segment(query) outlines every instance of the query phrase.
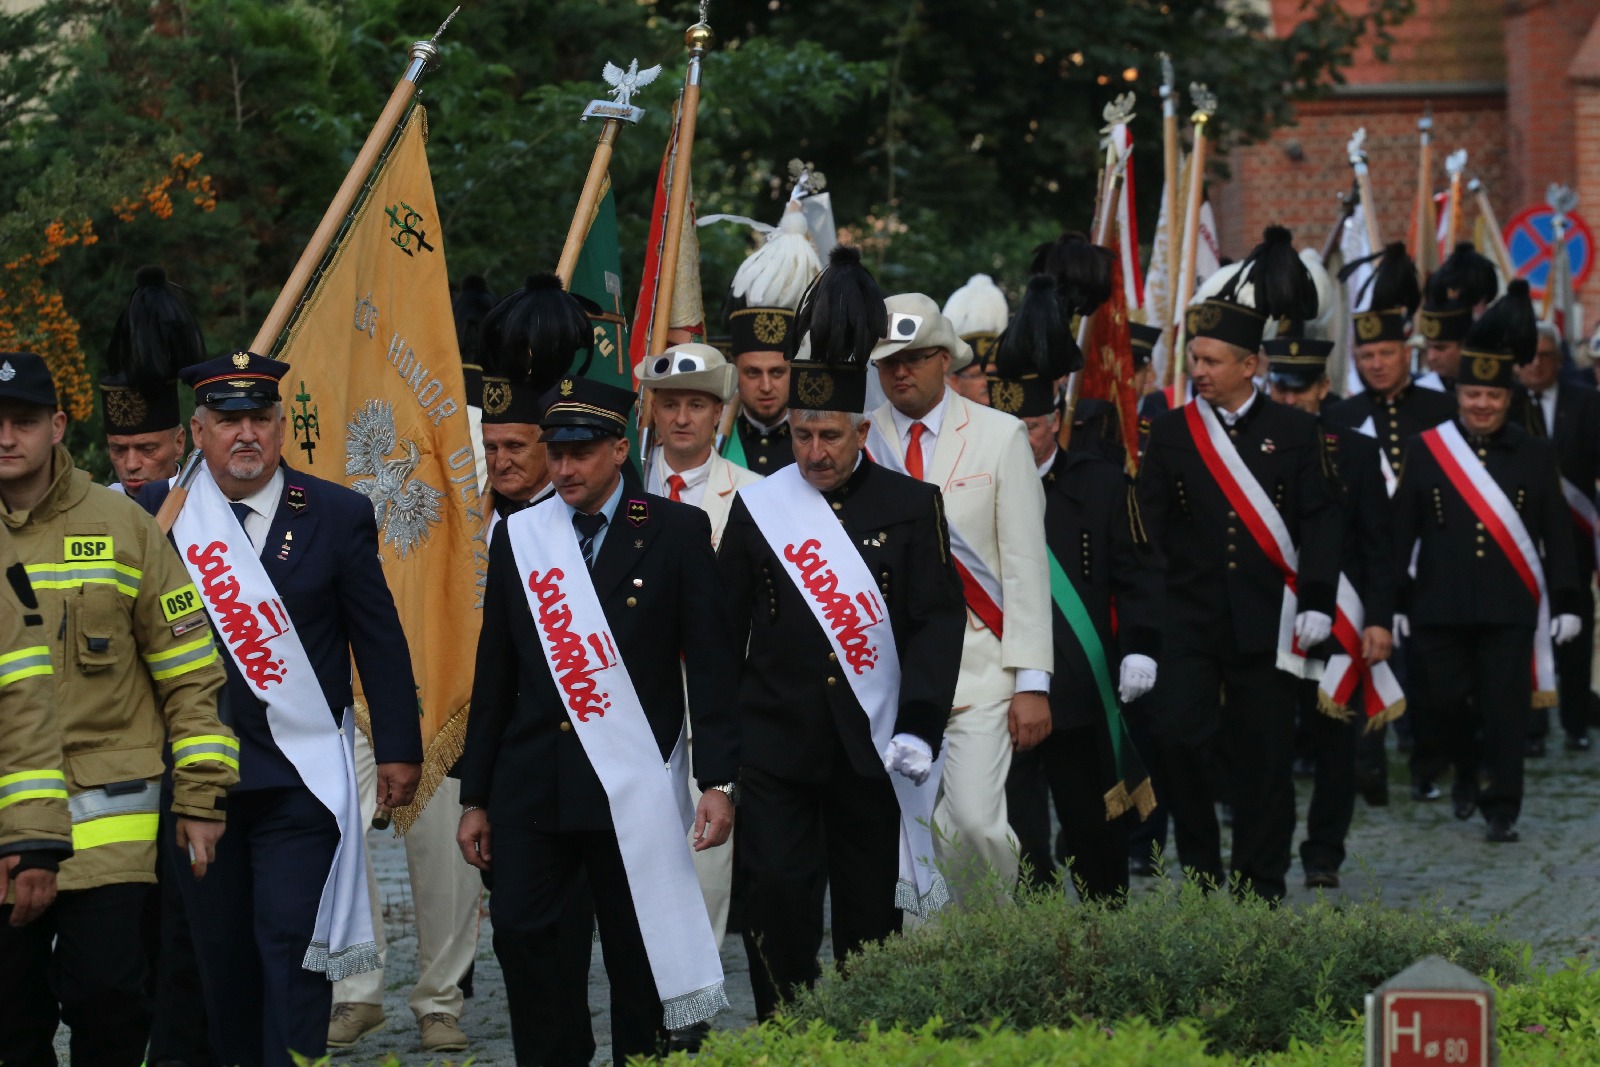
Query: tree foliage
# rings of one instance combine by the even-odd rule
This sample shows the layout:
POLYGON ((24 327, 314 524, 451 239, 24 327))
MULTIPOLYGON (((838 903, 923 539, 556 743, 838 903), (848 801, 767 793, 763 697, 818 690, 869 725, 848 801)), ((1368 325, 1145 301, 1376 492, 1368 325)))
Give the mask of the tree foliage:
MULTIPOLYGON (((1118 91, 1139 94, 1136 161, 1148 235, 1160 180, 1157 52, 1171 52, 1181 82, 1206 81, 1220 98, 1219 133, 1258 137, 1289 118, 1292 101, 1326 91, 1361 42, 1381 45, 1413 0, 1373 0, 1365 13, 1340 0, 1304 0, 1298 26, 1271 28, 1260 9, 1223 0, 885 0, 714 0, 710 17, 720 39, 705 66, 694 184, 701 213, 730 212, 775 221, 783 203, 785 162, 798 155, 827 172, 839 223, 866 247, 886 289, 944 294, 978 269, 1018 285, 1032 244, 1091 220, 1101 108, 1118 91)), ((44 222, 88 218, 101 239, 58 256, 40 275, 82 325, 81 345, 94 365, 141 263, 161 262, 190 292, 214 349, 248 344, 401 72, 410 41, 430 34, 449 6, 433 0, 50 0, 26 14, 0 14, 0 205, 20 223, 0 226, 0 263, 34 250, 44 222), (118 198, 141 198, 181 154, 201 153, 215 209, 117 219, 118 198), (122 160, 114 176, 106 168, 106 151, 122 160)), ((433 173, 449 259, 457 275, 482 271, 501 292, 556 261, 599 129, 576 121, 606 61, 665 64, 665 73, 638 98, 647 117, 621 134, 613 161, 628 294, 635 291, 654 179, 685 58, 682 34, 698 7, 682 0, 468 0, 441 42, 441 66, 424 80, 433 173)), ((712 313, 750 238, 732 226, 701 230, 706 306, 712 313)))

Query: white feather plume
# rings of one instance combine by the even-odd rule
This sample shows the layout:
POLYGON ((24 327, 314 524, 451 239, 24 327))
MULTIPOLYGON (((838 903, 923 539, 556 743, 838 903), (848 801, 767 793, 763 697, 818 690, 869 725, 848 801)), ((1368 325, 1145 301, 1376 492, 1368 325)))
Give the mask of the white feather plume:
MULTIPOLYGON (((1221 268, 1206 278, 1201 284, 1190 302, 1190 306, 1202 303, 1206 300, 1218 295, 1230 280, 1249 265, 1248 261, 1237 261, 1221 268)), ((1255 308, 1253 284, 1247 282, 1240 285, 1232 297, 1233 301, 1245 307, 1255 308)))
POLYGON ((1333 339, 1333 327, 1340 293, 1340 289, 1323 264, 1321 254, 1315 249, 1305 248, 1300 251, 1300 258, 1314 282, 1318 297, 1318 310, 1316 318, 1305 324, 1305 337, 1322 340, 1333 339))
POLYGON ((797 308, 806 289, 823 268, 808 233, 806 218, 798 203, 792 201, 787 207, 779 226, 769 234, 764 244, 744 260, 736 272, 730 288, 733 296, 744 300, 746 306, 797 308))
POLYGON ((952 293, 942 309, 942 314, 950 321, 958 336, 985 333, 998 335, 1005 330, 1009 317, 1009 308, 1005 295, 989 275, 980 273, 971 276, 967 282, 952 293))

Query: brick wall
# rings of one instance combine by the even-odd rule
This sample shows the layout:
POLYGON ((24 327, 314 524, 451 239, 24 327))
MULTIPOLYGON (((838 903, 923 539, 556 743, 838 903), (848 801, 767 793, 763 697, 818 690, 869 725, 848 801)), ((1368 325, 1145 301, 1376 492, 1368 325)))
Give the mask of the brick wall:
POLYGON ((1505 7, 1504 30, 1507 71, 1508 152, 1512 162, 1508 192, 1513 203, 1520 205, 1543 201, 1547 184, 1555 182, 1571 185, 1577 180, 1574 144, 1574 100, 1568 72, 1591 24, 1600 12, 1600 0, 1511 0, 1505 7))
MULTIPOLYGON (((1352 178, 1345 145, 1357 127, 1367 128, 1366 146, 1382 240, 1406 240, 1413 212, 1419 152, 1416 124, 1425 102, 1421 97, 1396 95, 1381 97, 1338 97, 1299 105, 1295 125, 1278 130, 1268 143, 1234 148, 1225 156, 1231 180, 1212 184, 1212 192, 1223 250, 1234 258, 1251 248, 1266 225, 1278 223, 1292 228, 1301 246, 1320 246, 1340 211, 1337 194, 1350 190, 1352 178)), ((1432 99, 1434 119, 1433 188, 1446 189, 1445 156, 1458 147, 1469 151, 1467 174, 1483 180, 1502 223, 1508 214, 1506 124, 1503 95, 1487 94, 1432 99)), ((1461 237, 1470 240, 1477 211, 1464 194, 1461 237)))

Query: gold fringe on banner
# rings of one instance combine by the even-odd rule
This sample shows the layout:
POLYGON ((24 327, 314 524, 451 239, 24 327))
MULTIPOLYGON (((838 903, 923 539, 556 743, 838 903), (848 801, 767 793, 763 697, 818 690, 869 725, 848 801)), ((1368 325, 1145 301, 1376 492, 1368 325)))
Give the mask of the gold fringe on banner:
POLYGON ((1404 715, 1407 709, 1407 702, 1403 698, 1394 704, 1384 709, 1379 713, 1369 718, 1364 728, 1364 732, 1371 732, 1381 728, 1404 715))
MULTIPOLYGON (((405 807, 393 809, 392 816, 396 837, 402 837, 408 831, 464 751, 469 704, 456 712, 438 731, 424 756, 419 784, 413 802, 405 807)), ((373 743, 370 712, 364 700, 358 699, 354 703, 354 717, 356 726, 366 738, 370 747, 373 743)))

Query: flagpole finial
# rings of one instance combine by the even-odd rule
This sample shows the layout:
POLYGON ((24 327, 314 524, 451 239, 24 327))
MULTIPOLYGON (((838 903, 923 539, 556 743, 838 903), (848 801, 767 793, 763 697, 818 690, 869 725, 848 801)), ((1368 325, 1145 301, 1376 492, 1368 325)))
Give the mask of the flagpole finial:
POLYGON ((1191 121, 1198 126, 1204 126, 1214 114, 1217 108, 1217 98, 1204 83, 1191 83, 1190 92, 1195 109, 1191 121))
POLYGON ((1103 108, 1102 116, 1105 126, 1101 132, 1108 133, 1114 126, 1130 123, 1135 113, 1135 94, 1130 91, 1116 97, 1103 108))
POLYGON ((460 10, 458 5, 437 29, 431 38, 414 42, 409 54, 411 62, 407 75, 408 80, 415 81, 424 73, 433 71, 438 68, 439 54, 438 41, 460 10))
POLYGON ((1162 75, 1161 95, 1164 97, 1174 92, 1176 85, 1174 68, 1169 54, 1163 51, 1159 56, 1162 75))
POLYGON ((461 9, 458 4, 440 25, 431 38, 432 41, 437 42, 444 33, 454 19, 459 13, 461 9))

